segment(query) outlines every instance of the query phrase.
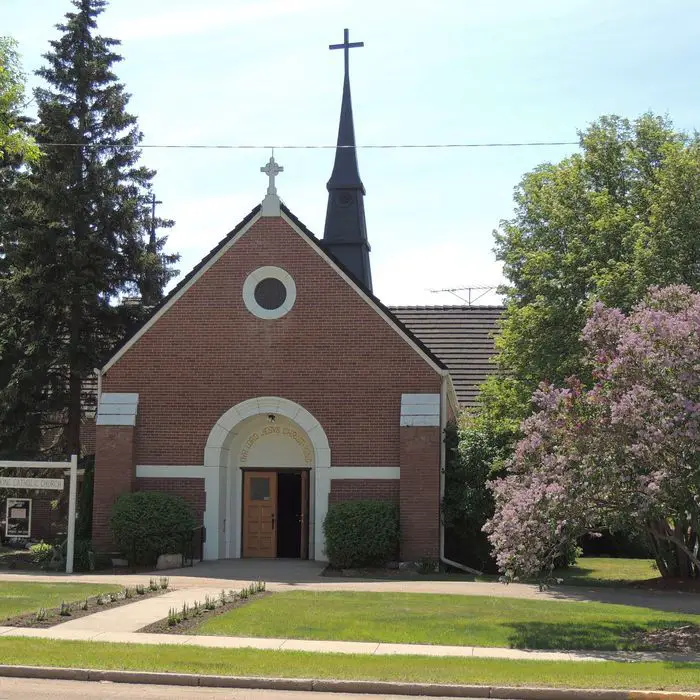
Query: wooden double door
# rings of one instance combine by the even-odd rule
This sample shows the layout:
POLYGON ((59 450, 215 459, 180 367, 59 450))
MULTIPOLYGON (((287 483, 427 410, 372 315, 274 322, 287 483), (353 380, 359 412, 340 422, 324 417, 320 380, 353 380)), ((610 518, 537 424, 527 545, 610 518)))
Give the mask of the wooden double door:
POLYGON ((308 558, 309 532, 309 470, 260 470, 243 472, 243 532, 242 553, 243 557, 274 558, 308 558))

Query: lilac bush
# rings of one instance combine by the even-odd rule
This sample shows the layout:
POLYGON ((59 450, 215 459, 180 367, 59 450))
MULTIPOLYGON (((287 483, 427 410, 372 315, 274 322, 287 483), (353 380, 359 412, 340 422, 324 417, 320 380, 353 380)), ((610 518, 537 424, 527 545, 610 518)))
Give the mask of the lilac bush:
POLYGON ((494 516, 485 526, 500 568, 508 580, 550 572, 556 560, 582 535, 603 528, 641 532, 648 537, 662 576, 699 577, 700 571, 699 531, 700 527, 700 294, 683 285, 651 289, 647 298, 626 316, 621 311, 596 304, 582 334, 592 366, 593 385, 587 388, 579 378, 570 378, 563 388, 542 384, 532 398, 539 410, 522 423, 523 435, 508 466, 507 475, 493 483, 496 508, 494 516))

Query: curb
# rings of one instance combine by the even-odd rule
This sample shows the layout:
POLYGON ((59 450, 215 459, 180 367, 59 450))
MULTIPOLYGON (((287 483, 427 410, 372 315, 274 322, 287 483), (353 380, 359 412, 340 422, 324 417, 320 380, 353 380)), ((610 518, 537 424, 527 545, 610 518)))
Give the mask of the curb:
POLYGON ((691 692, 548 688, 441 684, 427 683, 409 683, 382 681, 302 679, 228 676, 134 671, 99 670, 75 668, 0 665, 0 677, 163 685, 294 691, 404 695, 409 696, 469 698, 499 698, 505 700, 700 700, 700 693, 691 692))

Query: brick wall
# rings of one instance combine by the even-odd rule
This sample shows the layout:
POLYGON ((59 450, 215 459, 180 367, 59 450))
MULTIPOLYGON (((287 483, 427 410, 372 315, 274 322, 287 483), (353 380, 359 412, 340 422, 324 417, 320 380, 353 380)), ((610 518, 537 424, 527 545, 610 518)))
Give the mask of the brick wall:
POLYGON ((281 396, 303 405, 322 425, 329 439, 333 462, 345 466, 395 466, 398 460, 400 395, 404 393, 439 392, 440 376, 281 218, 263 218, 235 243, 103 377, 103 391, 139 392, 139 409, 136 434, 136 463, 141 464, 201 464, 208 434, 217 419, 230 407, 249 398, 266 395, 281 396), (296 306, 285 316, 276 320, 260 320, 248 312, 242 300, 242 285, 249 272, 263 265, 279 265, 293 276, 297 290, 296 306))
POLYGON ((374 480, 356 479, 332 479, 331 484, 331 489, 329 497, 329 504, 357 500, 366 500, 389 501, 399 504, 399 479, 378 479, 374 480))
POLYGON ((93 544, 98 549, 109 549, 114 545, 109 523, 112 507, 120 494, 133 491, 135 480, 134 443, 134 428, 130 426, 96 426, 96 460, 94 478, 93 517, 93 544))
POLYGON ((205 500, 204 479, 194 478, 149 478, 136 478, 136 490, 141 491, 152 491, 168 493, 180 496, 189 504, 195 517, 196 525, 199 526, 203 524, 203 516, 205 508, 205 500))
POLYGON ((439 518, 440 498, 439 493, 441 436, 439 427, 424 427, 401 427, 400 460, 401 473, 400 488, 400 510, 402 539, 401 544, 401 559, 409 561, 424 558, 437 558, 439 554, 439 518))
MULTIPOLYGON (((67 503, 68 493, 66 485, 65 500, 62 499, 61 493, 57 491, 43 492, 37 496, 35 491, 16 491, 17 498, 30 498, 32 502, 31 529, 31 540, 42 540, 52 543, 57 539, 61 533, 65 533, 67 529, 67 503), (57 500, 57 508, 52 507, 57 500)), ((1 537, 5 536, 4 524, 6 512, 6 498, 3 494, 0 498, 0 520, 3 524, 1 537)))

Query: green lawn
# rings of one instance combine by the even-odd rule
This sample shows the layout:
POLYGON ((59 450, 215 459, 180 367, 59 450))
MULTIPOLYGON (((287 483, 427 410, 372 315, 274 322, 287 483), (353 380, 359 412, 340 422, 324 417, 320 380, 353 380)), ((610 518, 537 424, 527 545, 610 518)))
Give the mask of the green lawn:
POLYGON ((433 644, 540 649, 640 649, 628 636, 632 631, 688 622, 700 624, 700 616, 666 613, 638 607, 584 602, 556 602, 475 596, 394 593, 316 592, 297 591, 270 595, 224 614, 206 620, 194 633, 216 635, 433 644))
POLYGON ((592 557, 586 557, 578 560, 575 566, 553 572, 553 576, 562 579, 562 584, 569 585, 578 585, 609 586, 646 581, 660 576, 658 569, 654 560, 650 559, 639 559, 592 557))
MULTIPOLYGON (((582 557, 577 561, 577 565, 566 569, 554 570, 553 576, 561 580, 561 585, 592 586, 616 586, 634 583, 641 583, 660 576, 654 559, 638 559, 603 557, 582 557)), ((487 574, 477 576, 455 571, 421 575, 412 571, 404 572, 374 570, 359 575, 374 579, 389 580, 420 580, 493 582, 499 580, 499 576, 487 574)), ((536 579, 524 582, 529 583, 539 583, 536 579)))
POLYGON ((158 646, 66 641, 2 637, 0 641, 0 659, 6 664, 103 669, 267 677, 351 679, 520 686, 525 685, 586 688, 622 688, 668 690, 696 690, 700 685, 700 664, 680 663, 554 662, 437 657, 349 655, 243 649, 216 649, 167 645, 158 646))
POLYGON ((36 612, 40 608, 51 608, 59 606, 62 601, 71 602, 76 602, 97 594, 113 592, 121 590, 121 585, 67 583, 59 582, 54 583, 16 582, 0 581, 0 623, 8 618, 23 614, 36 612))

